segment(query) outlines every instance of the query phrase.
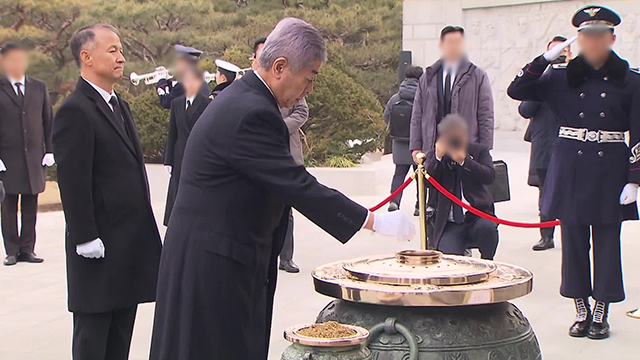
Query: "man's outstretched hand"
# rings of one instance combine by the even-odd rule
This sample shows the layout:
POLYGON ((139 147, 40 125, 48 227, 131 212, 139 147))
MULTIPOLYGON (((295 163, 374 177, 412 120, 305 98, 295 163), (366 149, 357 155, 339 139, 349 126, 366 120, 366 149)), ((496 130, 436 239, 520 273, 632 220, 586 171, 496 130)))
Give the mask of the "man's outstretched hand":
POLYGON ((399 240, 404 241, 408 241, 414 238, 416 232, 415 227, 410 218, 398 211, 387 213, 371 214, 368 222, 364 227, 385 236, 395 237, 399 240))

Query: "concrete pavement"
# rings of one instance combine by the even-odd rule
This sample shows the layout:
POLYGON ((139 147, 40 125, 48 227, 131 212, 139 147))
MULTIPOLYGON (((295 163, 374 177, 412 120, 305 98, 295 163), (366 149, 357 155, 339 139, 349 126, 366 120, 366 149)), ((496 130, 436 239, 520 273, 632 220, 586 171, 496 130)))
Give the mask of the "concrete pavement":
MULTIPOLYGON (((538 336, 544 359, 558 360, 599 359, 618 360, 639 358, 633 343, 637 339, 640 321, 625 317, 624 311, 640 306, 640 261, 635 260, 640 251, 640 222, 628 222, 623 227, 623 250, 627 297, 627 302, 611 307, 612 339, 600 342, 569 338, 566 333, 573 319, 573 302, 559 297, 560 267, 559 233, 556 242, 558 248, 540 253, 531 252, 531 247, 540 237, 536 230, 500 227, 500 244, 496 260, 517 264, 534 271, 534 292, 514 302, 530 320, 538 336)), ((71 328, 71 315, 66 310, 66 287, 63 239, 64 223, 62 211, 39 214, 37 252, 46 261, 39 265, 21 263, 13 267, 0 267, 0 359, 35 360, 70 360, 71 328)), ((317 314, 331 299, 314 292, 310 272, 320 264, 359 256, 389 253, 402 249, 419 247, 418 242, 402 243, 365 232, 357 234, 348 244, 342 245, 300 215, 296 214, 295 232, 296 240, 295 260, 301 267, 301 274, 281 274, 276 299, 270 360, 277 360, 288 343, 282 339, 282 331, 290 325, 314 321, 317 314)), ((511 220, 535 221, 537 212, 537 189, 526 186, 526 173, 528 165, 528 145, 522 141, 521 133, 498 132, 496 136, 496 148, 493 152, 494 158, 505 160, 509 167, 512 201, 496 205, 498 215, 511 220)), ((140 306, 133 339, 130 360, 147 360, 153 313, 153 304, 140 306)), ((354 200, 371 207, 388 194, 393 165, 388 155, 381 160, 361 167, 375 172, 376 196, 353 196, 354 200)), ((154 209, 158 220, 162 219, 168 178, 161 165, 149 165, 149 173, 154 209)), ((405 193, 401 210, 411 216, 416 190, 412 185, 405 193)))

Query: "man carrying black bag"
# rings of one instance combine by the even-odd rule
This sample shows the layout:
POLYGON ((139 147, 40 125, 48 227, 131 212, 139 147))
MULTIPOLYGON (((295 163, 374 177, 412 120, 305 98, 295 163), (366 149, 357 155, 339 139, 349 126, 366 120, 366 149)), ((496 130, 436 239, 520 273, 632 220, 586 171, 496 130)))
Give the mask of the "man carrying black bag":
MULTIPOLYGON (((417 90, 419 78, 423 75, 423 68, 416 66, 408 66, 405 71, 405 78, 400 85, 398 93, 391 96, 384 110, 383 117, 389 128, 392 144, 393 161, 396 167, 391 186, 391 193, 397 190, 404 181, 411 165, 413 165, 415 171, 416 165, 412 158, 409 146, 409 132, 414 98, 417 90)), ((402 194, 402 192, 391 200, 388 210, 389 212, 399 210, 402 194)), ((416 201, 415 209, 418 211, 418 202, 416 201)))

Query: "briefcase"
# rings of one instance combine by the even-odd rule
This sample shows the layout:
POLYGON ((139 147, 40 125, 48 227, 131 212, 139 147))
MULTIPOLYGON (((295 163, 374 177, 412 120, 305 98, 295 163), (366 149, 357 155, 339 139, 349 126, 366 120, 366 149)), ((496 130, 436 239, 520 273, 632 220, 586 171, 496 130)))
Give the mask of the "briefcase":
POLYGON ((495 160, 493 164, 495 171, 495 177, 494 181, 491 185, 491 189, 493 197, 494 203, 502 202, 510 200, 510 190, 507 164, 501 160, 495 160))

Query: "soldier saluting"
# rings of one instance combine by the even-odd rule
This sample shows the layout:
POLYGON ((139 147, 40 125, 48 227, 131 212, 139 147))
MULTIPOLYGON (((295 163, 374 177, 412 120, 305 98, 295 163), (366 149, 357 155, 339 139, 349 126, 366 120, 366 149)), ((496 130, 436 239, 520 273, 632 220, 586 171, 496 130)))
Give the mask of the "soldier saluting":
POLYGON ((640 172, 640 75, 630 70, 628 62, 622 59, 611 49, 616 39, 614 29, 622 20, 613 10, 598 6, 587 6, 577 11, 571 21, 578 30, 578 35, 546 52, 524 67, 508 88, 508 95, 517 100, 534 100, 547 102, 556 113, 560 128, 555 151, 550 161, 547 180, 549 185, 544 187, 541 203, 541 211, 561 220, 562 243, 562 276, 561 295, 575 300, 577 314, 576 319, 569 332, 570 336, 603 339, 609 337, 608 308, 610 303, 623 301, 625 296, 623 287, 620 252, 620 232, 622 220, 638 220, 636 202, 640 172), (562 50, 577 39, 582 53, 565 66, 557 66, 544 73, 550 62, 561 55, 562 50), (591 238, 593 245, 594 269, 592 286, 589 252, 591 238), (631 152, 625 142, 625 131, 630 131, 631 152), (593 310, 590 305, 590 296, 595 300, 593 310))

